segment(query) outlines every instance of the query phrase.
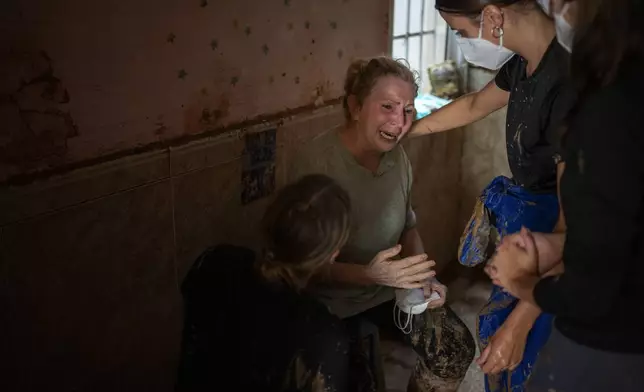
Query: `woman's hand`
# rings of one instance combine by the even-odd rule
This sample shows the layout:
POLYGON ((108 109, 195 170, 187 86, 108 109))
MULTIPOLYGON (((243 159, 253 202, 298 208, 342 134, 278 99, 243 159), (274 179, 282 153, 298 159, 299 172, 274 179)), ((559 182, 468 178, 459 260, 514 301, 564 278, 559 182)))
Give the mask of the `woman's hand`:
POLYGON ((561 263, 563 255, 563 249, 566 237, 564 233, 531 233, 532 237, 534 240, 538 255, 538 263, 539 275, 541 276, 547 273, 561 263))
POLYGON ((423 288, 426 284, 427 280, 435 276, 435 272, 430 269, 435 265, 435 261, 428 261, 426 254, 412 256, 398 260, 392 260, 392 258, 398 255, 402 248, 399 244, 395 247, 379 252, 366 268, 366 274, 374 284, 398 288, 408 289, 423 288))
POLYGON ((495 284, 503 288, 511 294, 520 299, 531 289, 539 278, 539 256, 533 236, 525 227, 518 234, 506 236, 503 240, 498 248, 496 253, 488 263, 485 270, 495 284))
POLYGON ((528 333, 531 328, 525 328, 521 326, 508 325, 505 322, 492 337, 480 356, 476 361, 484 373, 494 375, 506 370, 512 371, 521 363, 523 356, 528 333))
POLYGON ((425 285, 423 288, 424 295, 426 299, 429 299, 434 292, 437 292, 440 298, 432 301, 428 303, 428 309, 435 309, 444 306, 446 301, 447 293, 447 287, 439 282, 435 279, 430 279, 425 285))

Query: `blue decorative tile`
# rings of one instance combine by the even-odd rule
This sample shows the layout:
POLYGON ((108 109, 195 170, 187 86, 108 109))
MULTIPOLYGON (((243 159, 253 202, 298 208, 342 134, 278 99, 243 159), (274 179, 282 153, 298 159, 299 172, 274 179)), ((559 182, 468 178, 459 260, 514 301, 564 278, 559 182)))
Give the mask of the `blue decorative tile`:
POLYGON ((242 170, 242 195, 241 193, 242 204, 247 204, 272 194, 275 189, 276 134, 276 129, 270 129, 262 132, 247 134, 245 137, 245 146, 243 155, 242 170))

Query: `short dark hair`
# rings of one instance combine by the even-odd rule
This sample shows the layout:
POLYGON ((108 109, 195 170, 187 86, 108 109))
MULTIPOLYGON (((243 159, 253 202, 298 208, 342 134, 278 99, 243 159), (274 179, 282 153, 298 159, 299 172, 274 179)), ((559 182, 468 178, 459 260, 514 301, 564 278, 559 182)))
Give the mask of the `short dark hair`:
POLYGON ((331 178, 320 173, 305 176, 283 188, 265 212, 262 223, 265 251, 264 257, 258 260, 259 271, 269 281, 284 283, 297 290, 304 288, 310 278, 320 267, 329 262, 334 252, 344 245, 348 238, 350 227, 350 199, 346 191, 331 178))

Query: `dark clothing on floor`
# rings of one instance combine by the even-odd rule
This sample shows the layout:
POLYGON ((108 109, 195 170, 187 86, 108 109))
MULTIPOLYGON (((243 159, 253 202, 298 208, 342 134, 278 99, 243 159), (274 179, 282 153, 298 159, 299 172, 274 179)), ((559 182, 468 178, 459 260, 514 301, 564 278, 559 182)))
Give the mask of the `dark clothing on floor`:
POLYGON ((509 165, 515 182, 534 193, 555 193, 557 185, 556 166, 559 157, 560 123, 574 103, 574 95, 566 83, 568 70, 569 54, 560 46, 555 37, 532 75, 528 76, 526 72, 528 64, 523 57, 516 55, 500 69, 494 81, 500 89, 511 92, 507 108, 506 131, 506 142, 509 165))
MULTIPOLYGON (((394 301, 390 301, 344 320, 352 334, 352 342, 355 342, 356 330, 362 320, 366 320, 376 325, 380 328, 381 337, 398 340, 410 344, 418 356, 417 362, 409 383, 409 391, 430 391, 435 392, 456 391, 474 358, 476 346, 471 333, 467 327, 453 311, 447 306, 427 311, 419 315, 413 316, 412 332, 408 335, 403 334, 393 323, 393 313, 394 301)), ((356 346, 352 345, 355 354, 356 346)))
POLYGON ((563 256, 565 273, 558 277, 543 279, 533 291, 537 302, 543 311, 556 315, 555 327, 564 335, 579 344, 592 348, 614 352, 644 354, 644 337, 641 320, 644 320, 644 302, 641 288, 644 281, 644 109, 642 97, 644 85, 640 70, 644 68, 644 61, 640 60, 621 70, 618 80, 583 97, 563 141, 566 166, 561 182, 561 196, 567 224, 567 234, 563 256))
POLYGON ((644 368, 644 356, 633 354, 627 355, 597 350, 578 344, 567 338, 555 329, 541 353, 530 381, 528 392, 604 392, 608 391, 631 392, 642 392, 644 388, 641 379, 641 373, 644 368))
POLYGON ((185 310, 181 360, 176 391, 215 391, 219 390, 280 391, 341 392, 348 390, 349 337, 342 322, 328 312, 327 308, 312 297, 298 294, 285 287, 270 285, 257 275, 254 268, 255 254, 248 249, 225 245, 209 249, 200 256, 191 269, 182 286, 185 310))

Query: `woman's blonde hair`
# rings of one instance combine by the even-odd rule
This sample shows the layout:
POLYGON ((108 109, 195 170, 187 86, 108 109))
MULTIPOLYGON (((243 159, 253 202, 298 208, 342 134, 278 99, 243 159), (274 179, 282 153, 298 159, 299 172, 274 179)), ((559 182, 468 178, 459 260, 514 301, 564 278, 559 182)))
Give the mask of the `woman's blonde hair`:
POLYGON ((350 122, 352 117, 349 106, 349 96, 355 96, 358 104, 362 105, 364 101, 370 94, 375 85, 380 78, 387 76, 394 76, 408 83, 413 87, 414 93, 414 97, 416 97, 419 89, 417 76, 402 59, 396 60, 387 56, 379 56, 367 59, 359 59, 352 62, 348 68, 345 79, 344 86, 344 94, 343 105, 346 119, 350 122))
POLYGON ((305 287, 312 275, 324 265, 330 262, 335 252, 339 250, 348 239, 350 227, 350 200, 347 192, 328 176, 316 174, 306 176, 287 186, 280 192, 265 213, 262 223, 265 245, 265 253, 258 263, 260 272, 268 281, 284 283, 298 291, 305 287))

